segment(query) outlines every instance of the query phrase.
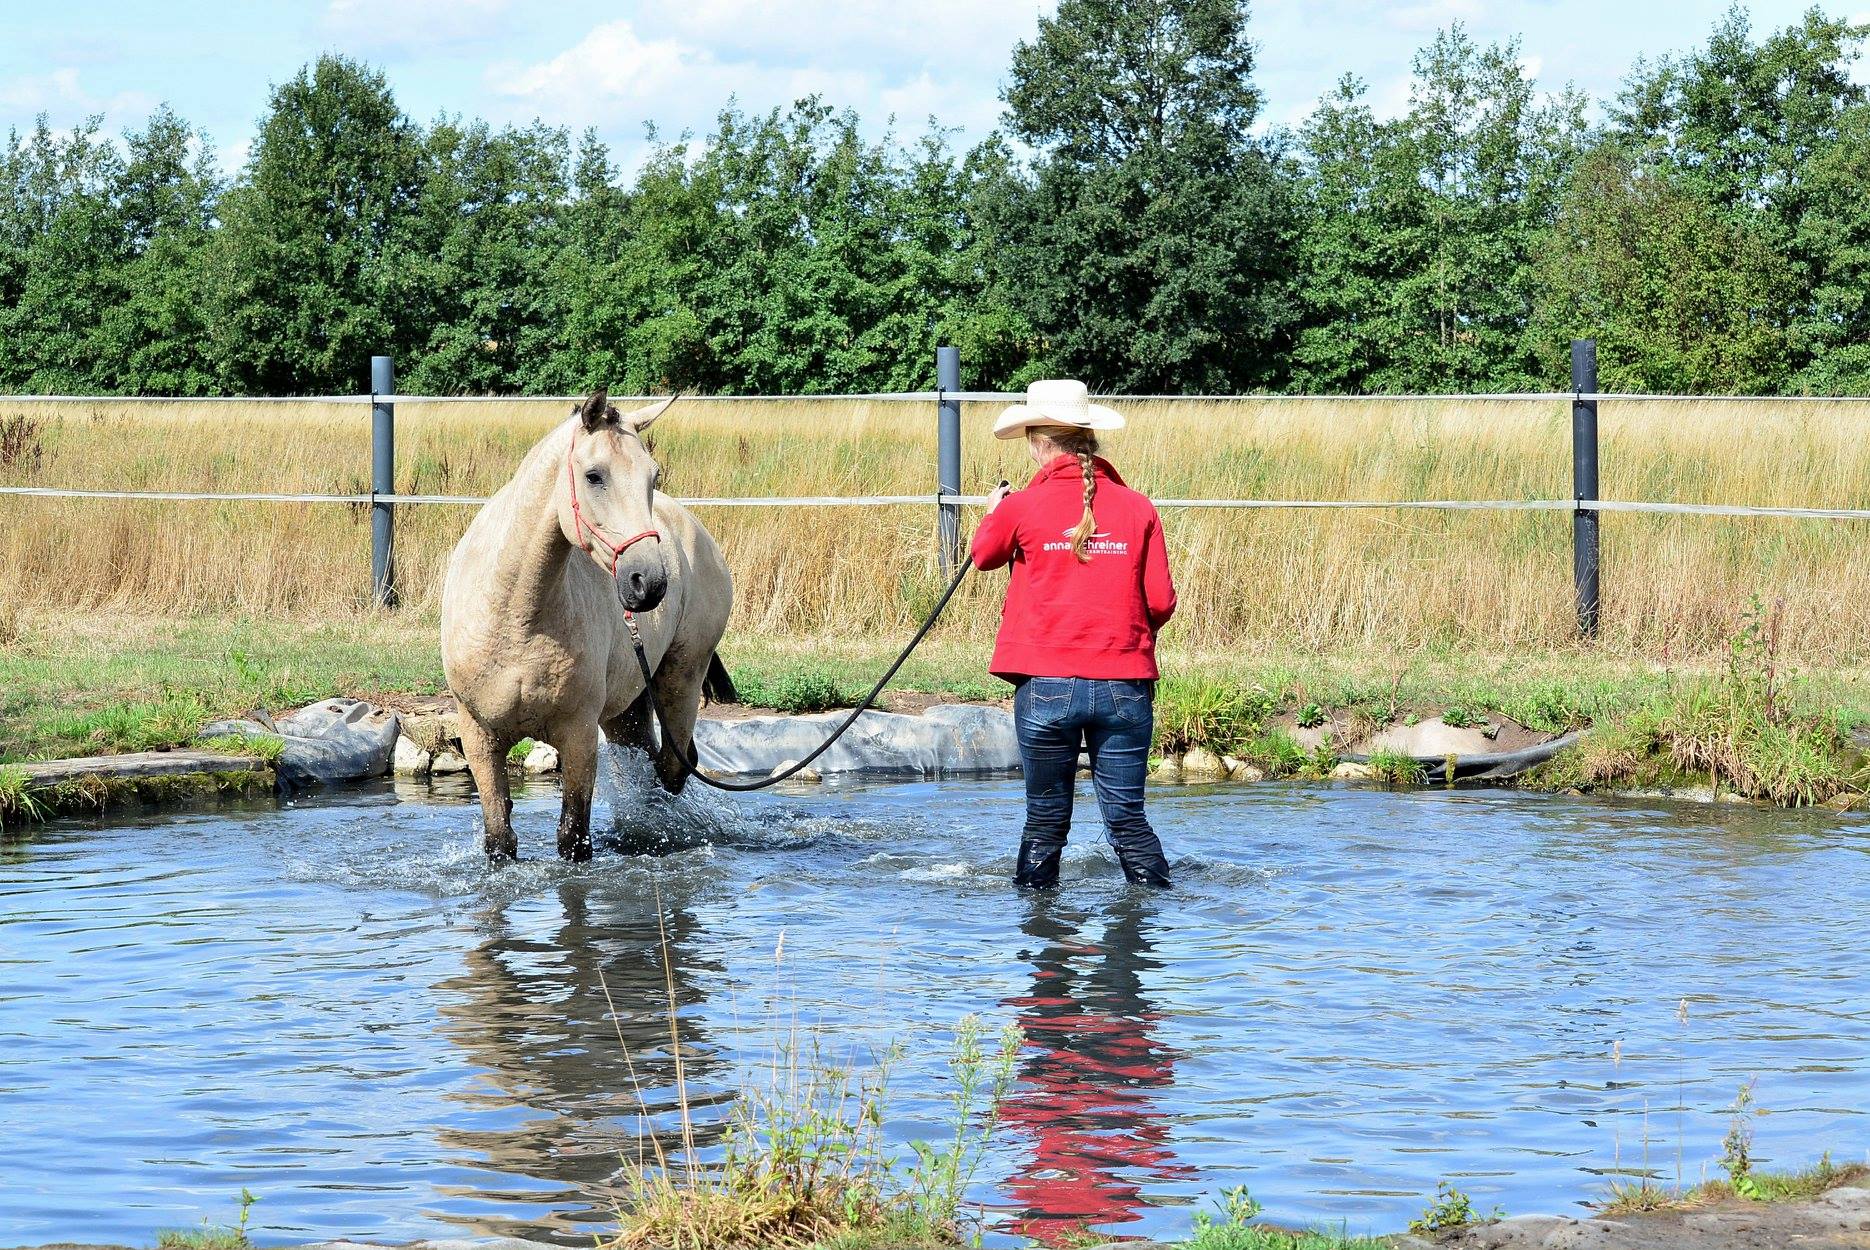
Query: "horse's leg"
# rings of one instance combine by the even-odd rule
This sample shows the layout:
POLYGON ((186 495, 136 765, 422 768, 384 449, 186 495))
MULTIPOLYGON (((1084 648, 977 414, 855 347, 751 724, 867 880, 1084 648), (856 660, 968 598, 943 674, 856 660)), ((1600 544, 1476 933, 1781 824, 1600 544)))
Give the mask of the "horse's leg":
POLYGON ((664 658, 654 677, 656 699, 664 719, 662 739, 655 756, 658 777, 664 789, 673 794, 681 794, 689 775, 687 764, 693 757, 693 733, 712 648, 696 659, 692 654, 672 649, 664 658))
POLYGON ((567 727, 552 740, 559 753, 562 790, 562 805, 557 837, 557 849, 561 858, 576 862, 584 862, 592 859, 591 815, 598 756, 598 727, 589 721, 567 727))
POLYGON ((506 756, 512 744, 500 740, 477 721, 464 709, 458 717, 462 746, 479 794, 484 816, 484 846, 486 855, 491 859, 513 860, 518 858, 517 840, 511 822, 512 803, 510 795, 506 756))

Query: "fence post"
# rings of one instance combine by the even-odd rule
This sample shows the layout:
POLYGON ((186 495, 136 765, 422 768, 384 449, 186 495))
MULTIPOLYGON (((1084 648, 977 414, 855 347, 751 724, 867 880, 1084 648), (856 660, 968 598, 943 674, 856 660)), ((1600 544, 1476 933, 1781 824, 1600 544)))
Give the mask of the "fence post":
MULTIPOLYGON (((1600 511, 1579 509, 1574 511, 1573 528, 1577 626, 1582 638, 1594 638, 1598 635, 1600 607, 1600 511)), ((1598 402, 1594 399, 1575 398, 1572 409, 1572 439, 1575 501, 1599 500, 1598 402)), ((1580 396, 1598 392, 1598 376, 1595 340, 1572 340, 1571 348, 1573 392, 1580 396)))
MULTIPOLYGON (((395 494, 394 445, 394 403, 389 397, 395 394, 393 357, 377 354, 371 358, 370 382, 373 401, 372 409, 373 453, 372 495, 395 494)), ((379 607, 393 607, 396 601, 392 555, 393 531, 393 504, 373 500, 372 508, 372 600, 379 607)))
MULTIPOLYGON (((957 347, 938 346, 936 352, 938 399, 938 491, 944 495, 960 494, 961 464, 960 401, 952 396, 960 390, 960 365, 957 347)), ((958 504, 943 500, 939 506, 940 567, 944 576, 952 576, 962 557, 960 541, 960 510, 958 504)))

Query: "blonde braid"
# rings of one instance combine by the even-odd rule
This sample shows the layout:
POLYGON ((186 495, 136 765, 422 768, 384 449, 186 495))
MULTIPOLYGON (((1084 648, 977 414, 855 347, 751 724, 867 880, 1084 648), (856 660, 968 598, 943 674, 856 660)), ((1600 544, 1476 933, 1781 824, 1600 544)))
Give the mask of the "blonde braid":
POLYGON ((1099 448, 1095 434, 1080 427, 1046 426, 1029 429, 1028 434, 1043 448, 1048 446, 1056 453, 1074 455, 1078 460, 1082 471, 1084 511, 1078 524, 1071 532, 1070 550, 1080 563, 1088 563, 1090 558, 1084 547, 1095 531, 1093 504, 1096 489, 1094 457, 1099 448))

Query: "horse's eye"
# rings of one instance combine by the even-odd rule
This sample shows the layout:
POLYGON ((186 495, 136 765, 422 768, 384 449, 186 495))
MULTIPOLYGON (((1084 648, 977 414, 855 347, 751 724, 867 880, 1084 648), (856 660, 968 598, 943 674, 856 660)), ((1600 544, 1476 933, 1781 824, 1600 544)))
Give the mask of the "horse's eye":
POLYGON ((602 475, 599 471, 588 471, 585 475, 586 481, 592 485, 601 485, 603 480, 602 475))
POLYGON ((662 472, 659 466, 652 471, 651 484, 652 490, 659 488, 662 478, 662 472))

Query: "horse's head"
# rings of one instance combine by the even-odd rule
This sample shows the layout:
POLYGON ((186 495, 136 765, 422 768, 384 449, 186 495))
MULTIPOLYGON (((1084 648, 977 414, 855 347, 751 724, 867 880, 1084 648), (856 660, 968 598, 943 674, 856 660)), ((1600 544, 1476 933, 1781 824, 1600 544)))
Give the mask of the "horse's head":
POLYGON ((620 603, 629 611, 648 611, 659 605, 666 592, 669 579, 661 535, 657 531, 653 501, 660 471, 641 438, 642 432, 674 401, 673 397, 621 415, 608 401, 607 391, 598 390, 579 405, 565 476, 557 497, 561 529, 575 546, 582 548, 615 582, 620 603))

